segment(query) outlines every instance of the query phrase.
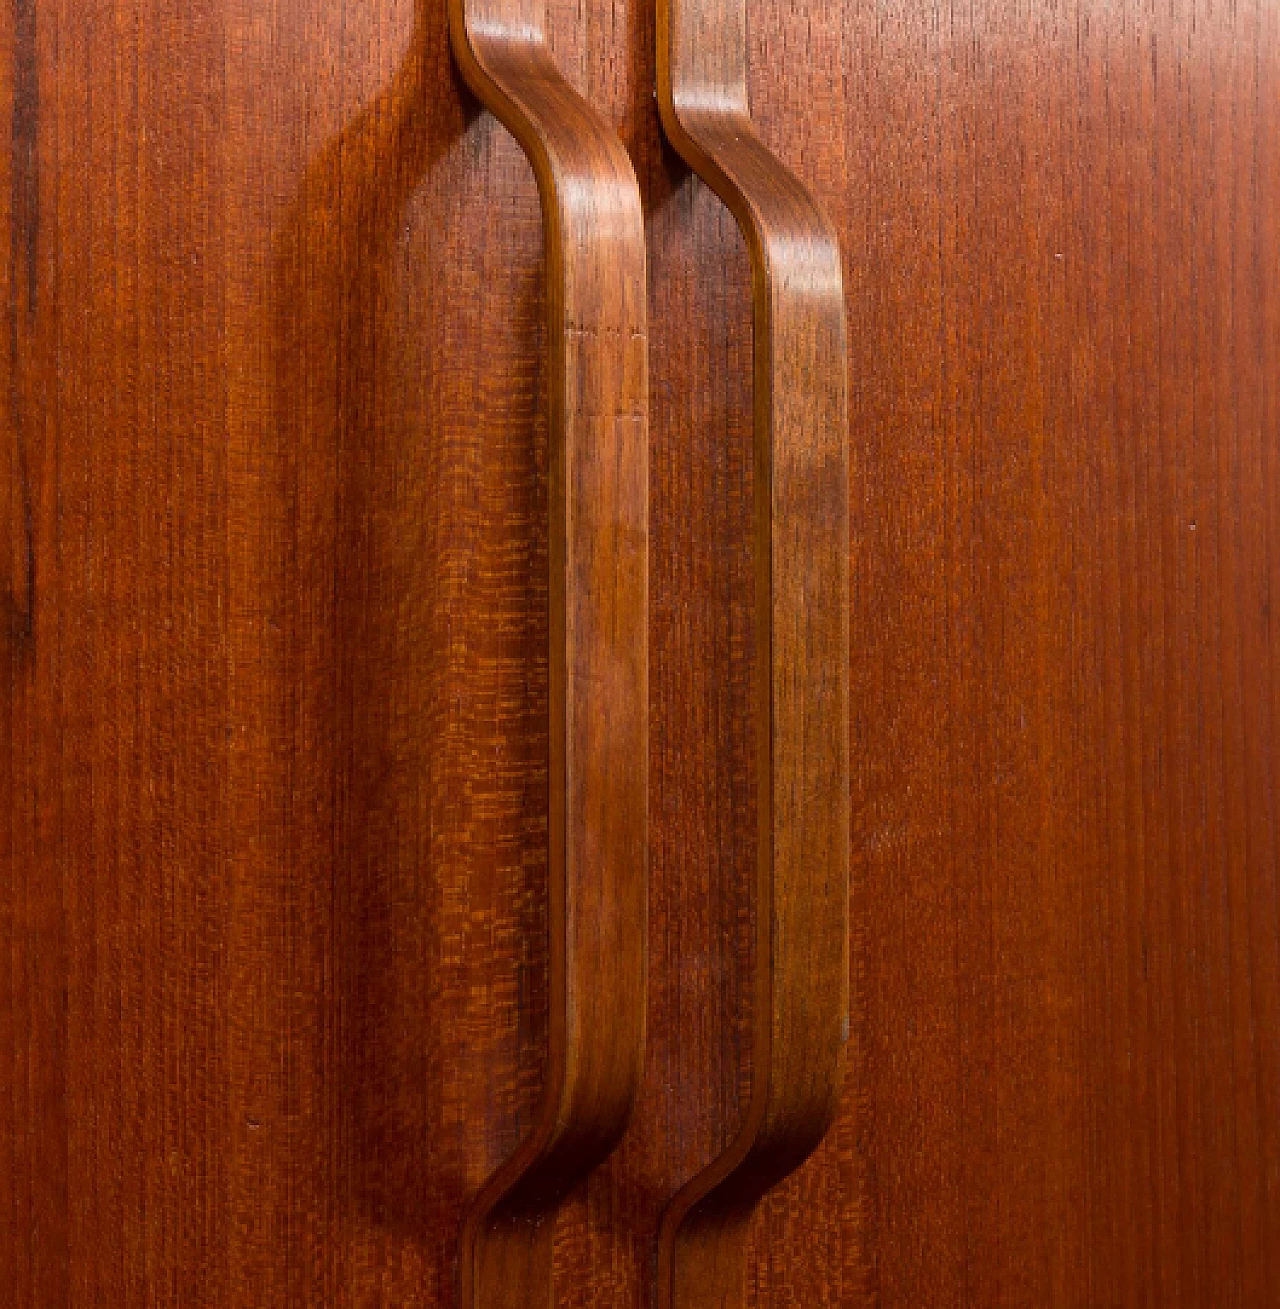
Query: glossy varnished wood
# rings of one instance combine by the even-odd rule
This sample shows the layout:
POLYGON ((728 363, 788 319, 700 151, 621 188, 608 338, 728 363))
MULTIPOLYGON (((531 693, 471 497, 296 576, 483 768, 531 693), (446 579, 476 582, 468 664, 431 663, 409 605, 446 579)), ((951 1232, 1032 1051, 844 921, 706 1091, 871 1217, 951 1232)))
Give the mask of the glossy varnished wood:
POLYGON ((609 1154, 621 1137, 638 1093, 644 1043, 647 904, 647 403, 645 246, 640 194, 626 151, 603 119, 565 80, 550 55, 541 0, 451 0, 450 29, 455 55, 470 85, 522 143, 538 181, 544 218, 549 366, 550 742, 548 1060, 541 1097, 530 1132, 480 1193, 468 1214, 460 1248, 460 1301, 477 1309, 551 1304, 554 1212, 565 1195, 609 1154))
MULTIPOLYGON (((531 1131, 548 1065, 548 333, 540 195, 527 156, 456 75, 443 6, 410 0, 27 0, 0 6, 1 445, 0 531, 0 675, 0 1300, 19 1309, 452 1309, 459 1233, 473 1198, 531 1131)), ((841 238, 849 329, 851 571, 852 1031, 841 1113, 819 1150, 759 1204, 747 1240, 747 1303, 754 1308, 1272 1309, 1280 1244, 1280 938, 1276 933, 1277 432, 1280 329, 1280 17, 1274 5, 750 0, 750 90, 756 130, 821 203, 841 238)), ((568 1309, 650 1309, 661 1212, 739 1133, 750 1088, 757 804, 751 267, 735 218, 662 138, 656 103, 654 5, 548 0, 547 32, 558 67, 616 131, 636 164, 649 241, 650 355, 650 1055, 621 1147, 563 1202, 555 1224, 555 1301, 568 1309)))
POLYGON ((755 503, 754 533, 757 775, 754 979, 749 992, 750 1083, 740 1126, 728 1147, 683 1187, 664 1216, 658 1251, 658 1304, 703 1309, 744 1303, 748 1223, 760 1198, 815 1150, 836 1115, 849 1025, 849 902, 850 816, 848 735, 849 615, 849 448, 843 281, 837 234, 800 180, 762 143, 748 114, 746 3, 659 0, 657 30, 657 87, 664 128, 679 152, 730 206, 746 237, 752 268, 755 503))

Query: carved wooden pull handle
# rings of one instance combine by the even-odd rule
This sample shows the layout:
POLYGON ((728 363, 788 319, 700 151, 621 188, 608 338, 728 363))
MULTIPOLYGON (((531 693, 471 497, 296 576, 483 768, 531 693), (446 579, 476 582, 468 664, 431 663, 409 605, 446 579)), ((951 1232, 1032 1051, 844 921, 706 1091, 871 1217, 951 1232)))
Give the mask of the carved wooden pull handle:
POLYGON ((664 128, 675 148, 731 209, 748 243, 753 276, 758 792, 759 831, 750 1086, 741 1128, 727 1150, 678 1192, 663 1218, 659 1239, 658 1300, 663 1309, 729 1309, 744 1301, 745 1243, 751 1214, 762 1195, 812 1153, 835 1117, 848 1031, 848 914, 850 834, 848 727, 849 629, 849 535, 845 317, 840 255, 833 229, 800 181, 763 145, 748 115, 745 0, 658 0, 658 97, 664 128))
POLYGON ((548 1060, 542 1096, 530 1133, 484 1185, 465 1219, 460 1244, 460 1304, 466 1309, 527 1309, 551 1305, 552 1220, 562 1197, 612 1150, 626 1126, 637 1092, 643 1056, 645 1012, 647 840, 647 389, 646 266, 641 200, 633 171, 619 138, 559 74, 549 54, 538 0, 448 0, 453 54, 472 90, 515 136, 533 165, 541 199, 546 246, 550 432, 550 927, 548 1060))

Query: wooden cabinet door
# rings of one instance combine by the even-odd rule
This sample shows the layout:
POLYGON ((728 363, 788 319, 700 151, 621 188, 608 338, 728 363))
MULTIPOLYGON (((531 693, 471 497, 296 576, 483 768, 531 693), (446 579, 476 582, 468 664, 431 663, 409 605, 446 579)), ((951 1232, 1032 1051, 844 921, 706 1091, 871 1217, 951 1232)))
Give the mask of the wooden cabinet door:
MULTIPOLYGON (((0 371, 0 1304, 18 1309, 452 1307, 459 1225, 474 1192, 523 1137, 538 1099, 547 1051, 548 499, 543 229, 529 162, 455 74, 440 0, 12 0, 0 9, 0 264, 6 313, 0 371)), ((748 0, 752 109, 765 139, 817 195, 840 234, 848 315, 851 558, 851 618, 852 1020, 843 1112, 816 1156, 770 1194, 752 1222, 742 1305, 1266 1309, 1280 1301, 1280 751, 1280 136, 1280 10, 1268 2, 748 0)), ((755 810, 750 291, 746 247, 726 209, 663 142, 656 106, 653 0, 549 0, 548 29, 560 69, 616 128, 634 163, 647 221, 649 338, 649 1041, 640 1101, 621 1148, 564 1202, 555 1235, 554 1303, 643 1309, 654 1297, 655 1233, 670 1196, 733 1137, 749 1072, 755 810)))

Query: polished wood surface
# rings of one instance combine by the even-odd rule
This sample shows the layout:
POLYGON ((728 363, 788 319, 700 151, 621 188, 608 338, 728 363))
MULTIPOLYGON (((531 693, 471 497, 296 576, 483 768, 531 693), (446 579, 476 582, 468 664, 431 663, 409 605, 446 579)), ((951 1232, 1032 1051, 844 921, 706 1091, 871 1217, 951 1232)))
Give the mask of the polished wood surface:
POLYGON ((541 0, 450 0, 452 51, 470 86, 516 136, 531 161, 541 195, 547 287, 550 617, 549 701, 548 1050, 540 1101, 527 1137, 478 1194, 466 1217, 459 1253, 459 1303, 483 1309, 552 1304, 555 1218, 560 1201, 617 1145, 635 1103, 643 1064, 647 949, 648 404, 645 239, 640 193, 627 153, 609 126, 561 76, 549 49, 541 0))
MULTIPOLYGON (((443 7, 397 0, 20 1, 0 7, 0 263, 7 314, 0 460, 0 1300, 20 1308, 455 1306, 460 1231, 475 1196, 531 1131, 548 1067, 549 365, 540 196, 526 155, 455 74, 443 7)), ((1041 5, 754 0, 749 9, 751 112, 762 139, 812 191, 839 233, 848 311, 851 595, 852 1028, 841 1113, 820 1149, 758 1206, 747 1248, 748 1306, 1270 1309, 1280 1293, 1280 978, 1276 828, 1280 373, 1280 15, 1272 4, 1079 0, 1041 5)), ((618 1150, 561 1206, 554 1239, 556 1303, 638 1309, 653 1303, 659 1218, 674 1194, 734 1141, 751 1087, 757 838, 751 264, 734 218, 661 138, 652 5, 550 2, 546 25, 557 65, 627 146, 645 202, 650 329, 650 871, 648 1049, 636 1112, 618 1150)))
POLYGON ((839 239, 801 181, 762 143, 749 117, 747 7, 741 0, 657 0, 657 91, 664 131, 681 155, 727 204, 744 234, 752 269, 754 481, 756 820, 760 830, 754 891, 754 977, 748 987, 749 1083, 736 1133, 726 1148, 682 1187, 664 1214, 658 1240, 657 1304, 685 1309, 716 1309, 744 1303, 746 1244, 755 1207, 766 1192, 812 1154, 836 1116, 849 1030, 850 771, 849 766, 849 444, 845 307, 839 239))

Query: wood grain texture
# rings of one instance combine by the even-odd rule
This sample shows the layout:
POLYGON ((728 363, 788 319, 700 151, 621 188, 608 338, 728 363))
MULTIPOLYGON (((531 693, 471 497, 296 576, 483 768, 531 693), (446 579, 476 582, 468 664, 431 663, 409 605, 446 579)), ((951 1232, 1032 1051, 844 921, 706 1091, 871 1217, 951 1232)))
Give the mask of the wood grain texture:
MULTIPOLYGON (((528 1133, 542 1095, 548 1048, 548 350, 540 196, 527 157, 455 75, 444 6, 404 0, 27 0, 0 5, 0 197, 0 278, 9 329, 0 356, 0 480, 16 465, 21 413, 30 537, 16 479, 0 490, 0 587, 31 636, 0 635, 0 1300, 19 1309, 370 1309, 456 1306, 458 1234, 471 1200, 528 1133)), ((1270 1309, 1280 1294, 1280 961, 1276 851, 1280 172, 1280 15, 1273 4, 1070 0, 1049 4, 751 0, 749 94, 758 133, 822 204, 840 236, 848 310, 851 486, 852 1043, 841 1115, 815 1156, 764 1198, 749 1230, 746 1303, 754 1307, 1270 1309)), ((632 1125, 618 1150, 563 1203, 553 1236, 557 1304, 637 1309, 653 1304, 659 1217, 673 1195, 735 1139, 750 1086, 756 832, 752 306, 748 250, 724 205, 661 140, 652 2, 549 0, 546 29, 558 68, 613 126, 636 164, 650 249, 650 940, 647 1062, 632 1125)))
POLYGON ((723 199, 743 229, 751 262, 754 345, 756 704, 758 861, 755 882, 755 978, 750 989, 750 1082, 738 1132, 728 1147, 681 1189, 668 1208, 658 1237, 658 1305, 706 1309, 744 1303, 745 1245, 755 1204, 815 1150, 836 1116, 849 1029, 849 904, 850 818, 848 720, 849 632, 849 447, 844 295, 836 232, 800 180, 762 142, 749 118, 746 4, 659 0, 657 8, 657 88, 664 130, 686 161, 723 199))
POLYGON ((456 58, 470 86, 520 140, 538 179, 544 219, 549 367, 550 639, 548 1062, 536 1117, 521 1145, 485 1185, 467 1214, 460 1250, 460 1302, 489 1309, 552 1303, 554 1216, 560 1202, 618 1143, 635 1103, 643 1063, 647 950, 648 404, 645 241, 639 190, 626 151, 606 123, 560 74, 549 50, 540 0, 451 0, 450 30, 456 58))

